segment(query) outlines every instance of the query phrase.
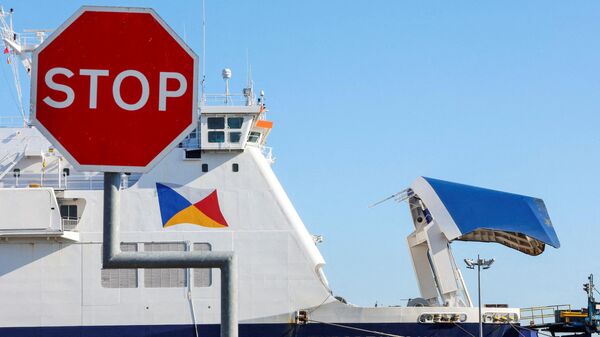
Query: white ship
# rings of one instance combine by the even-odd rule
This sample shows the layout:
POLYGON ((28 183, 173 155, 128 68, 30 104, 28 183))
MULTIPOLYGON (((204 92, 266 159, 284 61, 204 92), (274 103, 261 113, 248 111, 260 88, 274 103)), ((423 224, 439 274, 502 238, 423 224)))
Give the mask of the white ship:
MULTIPOLYGON (((519 326, 519 308, 483 307, 481 314, 473 302, 449 247, 453 240, 495 242, 534 256, 543 252, 546 244, 560 246, 542 200, 421 177, 395 198, 407 202, 416 229, 407 239, 412 262, 421 293, 405 307, 358 307, 336 297, 326 278, 324 260, 316 245, 318 238, 309 233, 271 168, 275 161, 267 141, 274 124, 267 120, 263 96, 256 97, 251 85, 240 95, 205 95, 200 103, 198 127, 150 172, 145 174, 121 174, 122 251, 232 251, 237 255, 239 335, 243 337, 424 336, 478 336, 481 316, 484 336, 533 336, 537 333, 519 326)), ((33 127, 0 127, 0 329, 0 337, 58 336, 168 337, 219 336, 221 287, 218 269, 102 269, 103 173, 79 172, 33 127)), ((29 53, 36 47, 23 34, 15 35, 3 12, 2 38, 12 60, 31 68, 29 53)), ((35 32, 38 45, 45 32, 35 32)))

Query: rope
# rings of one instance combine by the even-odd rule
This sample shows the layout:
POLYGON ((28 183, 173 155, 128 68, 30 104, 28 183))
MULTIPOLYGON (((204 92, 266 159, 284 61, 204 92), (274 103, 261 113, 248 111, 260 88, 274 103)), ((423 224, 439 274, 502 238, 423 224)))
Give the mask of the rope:
POLYGON ((532 331, 545 336, 553 337, 555 337, 550 334, 545 333, 538 330, 529 328, 524 326, 519 326, 523 329, 530 331, 532 331))
POLYGON ((472 337, 477 337, 462 327, 457 323, 456 322, 452 322, 453 324, 459 328, 472 337))
POLYGON ((309 319, 308 321, 311 322, 317 323, 339 327, 347 329, 352 330, 370 333, 375 334, 392 337, 404 337, 404 336, 393 334, 386 333, 378 331, 359 328, 340 324, 323 322, 309 319))
POLYGON ((525 337, 525 335, 521 333, 522 332, 518 330, 520 329, 517 329, 509 320, 508 323, 520 336, 525 337))
POLYGON ((321 303, 310 310, 307 310, 307 314, 308 314, 312 313, 321 307, 332 295, 332 293, 330 292, 321 303))

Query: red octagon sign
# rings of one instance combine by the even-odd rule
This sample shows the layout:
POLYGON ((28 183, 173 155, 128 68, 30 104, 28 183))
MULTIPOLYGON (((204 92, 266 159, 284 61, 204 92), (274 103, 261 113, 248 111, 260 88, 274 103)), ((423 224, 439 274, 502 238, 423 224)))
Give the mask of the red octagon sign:
POLYGON ((115 7, 82 7, 37 48, 33 54, 31 98, 33 123, 78 170, 120 172, 147 172, 188 134, 197 126, 197 79, 198 57, 152 9, 115 7))

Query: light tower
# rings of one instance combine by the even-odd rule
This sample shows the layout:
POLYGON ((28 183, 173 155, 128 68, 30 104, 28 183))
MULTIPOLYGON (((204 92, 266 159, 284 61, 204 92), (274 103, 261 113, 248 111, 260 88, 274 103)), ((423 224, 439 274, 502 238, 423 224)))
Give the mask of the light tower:
POLYGON ((478 284, 478 297, 479 319, 479 337, 483 337, 483 326, 482 322, 481 303, 481 286, 480 277, 481 269, 489 269, 496 259, 492 259, 494 258, 488 260, 482 259, 478 256, 476 261, 469 259, 464 259, 468 269, 475 269, 475 266, 477 266, 478 284))

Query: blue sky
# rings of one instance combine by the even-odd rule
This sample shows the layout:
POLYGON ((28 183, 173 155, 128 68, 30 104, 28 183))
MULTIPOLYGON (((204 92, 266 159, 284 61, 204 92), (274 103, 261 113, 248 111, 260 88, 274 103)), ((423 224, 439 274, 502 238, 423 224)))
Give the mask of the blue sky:
MULTIPOLYGON (((539 257, 527 256, 499 245, 463 242, 452 244, 457 260, 478 255, 497 258, 496 264, 482 275, 485 303, 507 303, 515 307, 566 303, 583 307, 585 299, 581 286, 590 272, 600 271, 595 246, 600 234, 599 158, 600 60, 600 3, 591 1, 560 2, 536 1, 469 2, 465 1, 207 1, 207 91, 222 93, 221 68, 233 69, 232 91, 240 91, 245 83, 247 55, 252 67, 256 88, 266 92, 270 118, 276 123, 269 141, 278 160, 273 167, 311 232, 325 237, 320 249, 328 263, 326 271, 335 294, 361 305, 404 305, 406 298, 419 296, 405 240, 412 228, 407 205, 390 202, 369 210, 368 205, 404 188, 421 175, 544 198, 562 245, 561 249, 550 248, 539 257)), ((96 5, 126 5, 152 7, 201 55, 201 1, 95 1, 96 5)), ((16 29, 56 27, 84 3, 77 1, 3 1, 5 9, 14 7, 16 29)), ((10 94, 13 89, 0 79, 1 115, 19 115, 10 94)), ((473 296, 476 290, 475 272, 462 269, 473 296)), ((10 76, 4 60, 1 64, 3 76, 10 76)))

